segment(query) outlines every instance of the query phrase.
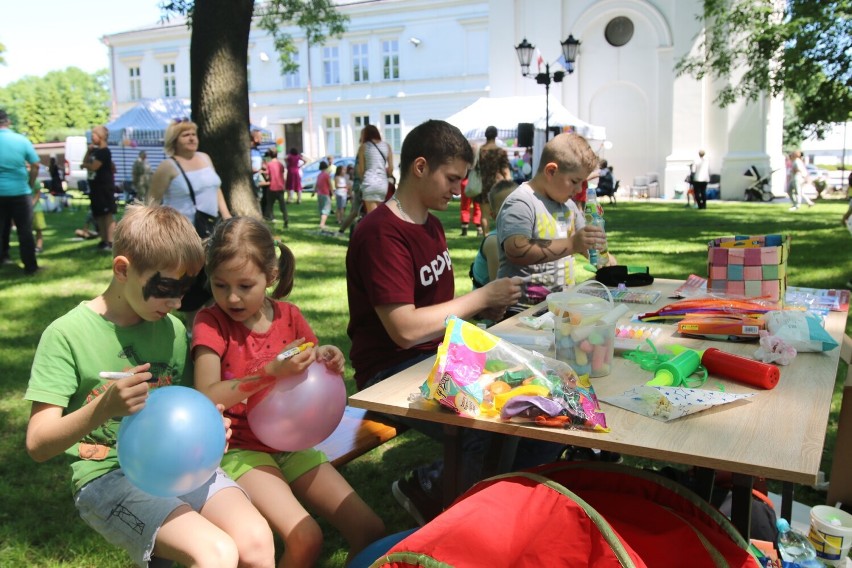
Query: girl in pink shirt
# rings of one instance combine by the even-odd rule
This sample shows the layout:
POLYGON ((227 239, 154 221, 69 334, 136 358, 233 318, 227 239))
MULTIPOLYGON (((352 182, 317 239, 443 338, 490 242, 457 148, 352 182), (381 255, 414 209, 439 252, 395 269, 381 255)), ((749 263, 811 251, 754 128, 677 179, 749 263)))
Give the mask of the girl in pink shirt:
POLYGON ((320 172, 316 182, 315 189, 318 202, 318 207, 320 215, 320 219, 319 232, 324 233, 328 232, 326 225, 326 221, 331 211, 331 178, 328 171, 328 164, 325 160, 320 163, 320 172))

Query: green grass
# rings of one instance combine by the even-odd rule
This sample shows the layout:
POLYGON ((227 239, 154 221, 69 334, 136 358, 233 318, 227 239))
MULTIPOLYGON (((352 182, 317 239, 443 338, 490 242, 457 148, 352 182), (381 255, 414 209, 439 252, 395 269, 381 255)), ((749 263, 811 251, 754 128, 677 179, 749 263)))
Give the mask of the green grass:
MULTIPOLYGON (((110 258, 94 250, 96 241, 73 241, 73 230, 81 226, 85 215, 82 202, 75 202, 78 210, 46 215, 45 251, 39 260, 48 270, 33 277, 24 277, 21 266, 0 266, 0 303, 5 311, 0 326, 0 487, 0 566, 124 567, 132 565, 124 553, 106 544, 79 519, 72 503, 67 462, 60 457, 38 465, 27 456, 23 444, 30 404, 22 400, 35 347, 45 325, 80 302, 95 296, 104 289, 110 276, 110 258)), ((838 223, 847 203, 841 200, 821 200, 815 207, 791 213, 783 203, 764 204, 711 202, 706 212, 684 208, 684 202, 623 202, 606 210, 610 248, 621 264, 647 266, 656 277, 675 278, 706 274, 706 243, 712 236, 787 232, 793 236, 788 279, 794 285, 823 288, 840 288, 852 275, 849 253, 849 233, 838 223)), ((344 264, 347 242, 311 234, 319 222, 314 200, 309 198, 300 206, 291 205, 291 229, 279 233, 297 255, 296 285, 290 299, 300 307, 322 341, 337 345, 347 354, 351 345, 345 331, 348 320, 344 264)), ((343 474, 383 519, 390 533, 413 527, 413 523, 392 498, 389 485, 408 469, 440 455, 440 445, 410 431, 341 469, 343 474)), ((455 268, 457 294, 471 289, 467 273, 478 246, 478 238, 459 236, 458 205, 455 201, 448 211, 439 215, 444 223, 455 268)), ((341 567, 345 556, 344 544, 333 529, 324 524, 326 540, 321 567, 341 567)), ((840 400, 841 364, 822 468, 829 473, 840 400)), ((824 503, 825 493, 800 487, 796 498, 810 505, 824 503)), ((349 369, 346 382, 351 393, 354 389, 349 369)), ((13 241, 12 257, 17 259, 17 246, 13 241)))

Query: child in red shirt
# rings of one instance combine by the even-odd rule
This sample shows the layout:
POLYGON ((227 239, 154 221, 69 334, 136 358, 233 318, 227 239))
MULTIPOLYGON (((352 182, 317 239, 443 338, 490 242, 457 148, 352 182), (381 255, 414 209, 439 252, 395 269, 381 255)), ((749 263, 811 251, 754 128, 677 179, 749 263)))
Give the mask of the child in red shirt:
POLYGON ((320 215, 320 222, 319 229, 320 233, 324 233, 329 232, 326 226, 326 221, 331 211, 331 177, 328 171, 329 164, 325 161, 320 162, 320 173, 316 181, 315 189, 318 202, 318 207, 320 215))

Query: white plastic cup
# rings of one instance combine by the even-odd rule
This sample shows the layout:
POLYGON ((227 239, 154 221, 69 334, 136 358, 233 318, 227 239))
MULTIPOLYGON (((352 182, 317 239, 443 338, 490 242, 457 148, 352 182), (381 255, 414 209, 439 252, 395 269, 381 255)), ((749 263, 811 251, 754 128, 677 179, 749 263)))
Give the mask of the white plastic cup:
POLYGON ((812 508, 810 512, 810 528, 808 536, 816 551, 818 559, 830 566, 837 566, 844 565, 852 543, 852 516, 841 509, 824 505, 820 505, 812 508))

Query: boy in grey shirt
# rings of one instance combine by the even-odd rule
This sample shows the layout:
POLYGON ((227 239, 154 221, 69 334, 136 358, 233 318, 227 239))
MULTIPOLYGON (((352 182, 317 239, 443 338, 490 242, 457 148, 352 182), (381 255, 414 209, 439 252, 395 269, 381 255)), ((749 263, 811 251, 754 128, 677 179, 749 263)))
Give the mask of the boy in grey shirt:
POLYGON ((536 174, 530 181, 523 184, 508 197, 500 211, 497 224, 498 228, 500 266, 497 277, 520 276, 529 278, 528 286, 542 286, 550 288, 574 284, 572 254, 579 253, 585 255, 590 248, 602 250, 607 238, 601 228, 585 224, 584 217, 571 197, 582 190, 583 182, 597 166, 599 160, 584 138, 575 134, 564 133, 553 138, 544 147, 536 174))

